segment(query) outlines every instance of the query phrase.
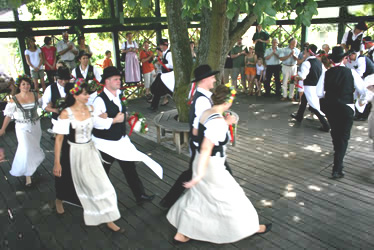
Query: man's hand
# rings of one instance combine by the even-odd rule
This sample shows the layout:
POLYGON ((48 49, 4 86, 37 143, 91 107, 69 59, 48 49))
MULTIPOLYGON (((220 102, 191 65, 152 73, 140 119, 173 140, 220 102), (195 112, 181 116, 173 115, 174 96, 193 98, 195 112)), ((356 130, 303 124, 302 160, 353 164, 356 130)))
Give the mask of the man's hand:
POLYGON ((115 116, 117 117, 113 118, 113 123, 121 123, 123 122, 125 117, 123 113, 121 112, 120 112, 115 116))
POLYGON ((103 114, 100 115, 98 116, 104 119, 107 119, 108 118, 108 114, 106 113, 101 113, 103 114))

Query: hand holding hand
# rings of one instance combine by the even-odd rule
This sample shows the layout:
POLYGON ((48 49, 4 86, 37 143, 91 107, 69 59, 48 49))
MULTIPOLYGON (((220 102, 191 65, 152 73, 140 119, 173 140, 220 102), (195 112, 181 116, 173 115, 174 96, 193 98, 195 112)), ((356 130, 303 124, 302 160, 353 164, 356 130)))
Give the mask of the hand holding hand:
POLYGON ((121 123, 124 121, 124 117, 125 118, 123 113, 121 112, 119 112, 113 120, 113 123, 121 123))
POLYGON ((104 119, 107 119, 108 118, 108 114, 106 113, 101 113, 103 114, 100 115, 98 116, 104 119))
POLYGON ((60 163, 55 163, 53 170, 53 174, 57 177, 61 177, 62 170, 61 165, 60 163))

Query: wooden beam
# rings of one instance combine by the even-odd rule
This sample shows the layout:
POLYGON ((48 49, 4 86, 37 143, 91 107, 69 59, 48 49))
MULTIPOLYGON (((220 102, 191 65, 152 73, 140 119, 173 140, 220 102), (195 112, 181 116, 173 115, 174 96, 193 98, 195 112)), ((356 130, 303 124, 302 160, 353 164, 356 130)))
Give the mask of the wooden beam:
MULTIPOLYGON (((22 27, 23 26, 18 26, 17 30, 16 35, 18 41, 20 52, 22 62, 23 66, 24 73, 30 76, 30 69, 28 64, 27 63, 25 55, 26 48, 25 37, 25 32, 23 32, 22 27)), ((17 9, 13 9, 13 13, 15 21, 15 22, 19 22, 19 16, 18 11, 17 9)))
POLYGON ((326 0, 324 1, 316 1, 318 5, 318 8, 333 7, 344 7, 358 5, 368 4, 372 4, 373 2, 373 0, 326 0))

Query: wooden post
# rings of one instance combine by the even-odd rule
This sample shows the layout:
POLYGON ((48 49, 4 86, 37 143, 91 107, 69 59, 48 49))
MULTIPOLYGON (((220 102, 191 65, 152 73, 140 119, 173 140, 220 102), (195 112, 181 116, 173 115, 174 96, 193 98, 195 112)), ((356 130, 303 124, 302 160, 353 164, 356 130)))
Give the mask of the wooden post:
POLYGON ((123 5, 122 0, 115 0, 115 6, 113 0, 110 0, 111 10, 111 18, 115 18, 119 21, 113 27, 112 33, 113 49, 112 55, 114 55, 114 65, 118 68, 120 68, 120 55, 119 40, 119 36, 118 34, 119 28, 123 22, 123 5))
MULTIPOLYGON (((26 46, 25 39, 26 37, 25 32, 22 25, 17 25, 17 38, 19 46, 21 57, 22 62, 24 71, 25 74, 30 75, 30 69, 27 63, 25 55, 26 46)), ((14 17, 16 22, 19 22, 18 10, 15 8, 13 11, 14 17)))
POLYGON ((342 39, 345 32, 345 20, 344 20, 348 15, 348 11, 347 7, 340 7, 339 12, 339 18, 338 31, 337 44, 340 44, 342 39))
MULTIPOLYGON (((159 44, 162 38, 162 30, 160 26, 161 26, 161 23, 157 23, 156 30, 156 36, 157 44, 159 44)), ((155 0, 155 16, 157 17, 161 17, 160 6, 160 0, 155 0)))
POLYGON ((301 45, 302 47, 305 43, 306 42, 308 41, 308 27, 307 27, 304 25, 302 25, 301 38, 301 45))

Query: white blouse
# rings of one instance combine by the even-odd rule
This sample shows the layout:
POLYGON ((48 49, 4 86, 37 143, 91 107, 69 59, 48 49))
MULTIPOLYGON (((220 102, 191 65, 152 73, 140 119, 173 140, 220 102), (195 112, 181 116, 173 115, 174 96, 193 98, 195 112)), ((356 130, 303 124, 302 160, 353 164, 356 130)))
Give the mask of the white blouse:
POLYGON ((219 142, 223 142, 226 138, 226 136, 228 132, 228 126, 224 119, 220 119, 216 118, 208 121, 204 124, 204 125, 206 129, 204 132, 204 137, 208 138, 211 142, 218 146, 219 142))

